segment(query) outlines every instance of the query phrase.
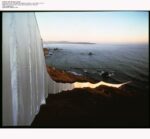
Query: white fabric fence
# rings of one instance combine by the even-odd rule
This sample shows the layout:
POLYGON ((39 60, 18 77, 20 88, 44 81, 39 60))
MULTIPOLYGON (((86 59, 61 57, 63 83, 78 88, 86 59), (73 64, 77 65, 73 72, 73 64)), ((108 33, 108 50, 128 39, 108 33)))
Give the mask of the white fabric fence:
POLYGON ((57 83, 52 80, 49 76, 46 70, 44 54, 43 53, 42 42, 39 30, 36 19, 35 14, 30 12, 7 12, 3 14, 3 49, 2 47, 3 53, 3 91, 2 97, 3 107, 2 115, 3 117, 3 126, 21 126, 30 125, 38 112, 41 104, 45 104, 45 99, 48 95, 48 93, 57 93, 63 90, 69 90, 73 89, 73 84, 69 84, 57 83))

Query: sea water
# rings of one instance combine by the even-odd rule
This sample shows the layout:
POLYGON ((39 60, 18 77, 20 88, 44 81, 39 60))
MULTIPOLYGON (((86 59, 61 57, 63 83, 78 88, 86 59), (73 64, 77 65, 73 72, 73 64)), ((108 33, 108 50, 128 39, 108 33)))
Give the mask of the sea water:
POLYGON ((57 68, 81 75, 86 76, 95 80, 99 81, 103 80, 103 81, 111 83, 121 83, 129 81, 132 81, 129 85, 130 88, 137 90, 141 92, 148 92, 149 88, 149 49, 147 44, 137 44, 139 45, 131 44, 111 44, 62 44, 58 43, 58 44, 54 43, 54 44, 50 43, 52 44, 45 44, 44 47, 50 48, 52 55, 46 56, 46 64, 57 68), (103 78, 103 76, 102 76, 105 72, 109 73, 107 78, 103 78), (58 50, 54 50, 54 48, 58 48, 58 50))

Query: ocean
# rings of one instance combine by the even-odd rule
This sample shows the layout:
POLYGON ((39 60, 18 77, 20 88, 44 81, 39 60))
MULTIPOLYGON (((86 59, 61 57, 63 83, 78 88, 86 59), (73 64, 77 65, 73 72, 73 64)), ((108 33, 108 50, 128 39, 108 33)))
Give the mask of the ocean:
POLYGON ((46 56, 45 60, 47 65, 55 67, 59 69, 64 70, 71 72, 75 74, 86 76, 93 79, 97 81, 101 81, 102 80, 106 82, 113 83, 121 83, 129 81, 131 81, 132 82, 128 85, 129 89, 131 89, 143 93, 148 93, 149 89, 149 46, 145 44, 140 45, 126 44, 112 44, 114 45, 106 44, 62 44, 58 43, 58 44, 53 43, 55 44, 50 43, 52 44, 44 44, 44 47, 49 48, 50 48, 51 55, 47 56, 46 56), (108 73, 108 74, 107 78, 103 77, 104 73, 108 73), (53 50, 55 49, 53 48, 59 48, 57 49, 53 50))

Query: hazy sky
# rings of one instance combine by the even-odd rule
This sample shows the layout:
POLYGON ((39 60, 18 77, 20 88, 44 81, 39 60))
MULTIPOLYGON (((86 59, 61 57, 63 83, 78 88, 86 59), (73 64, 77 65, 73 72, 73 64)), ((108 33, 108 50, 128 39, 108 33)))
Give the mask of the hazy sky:
POLYGON ((148 41, 148 12, 36 12, 36 16, 42 37, 44 41, 84 41, 100 43, 147 43, 148 41))

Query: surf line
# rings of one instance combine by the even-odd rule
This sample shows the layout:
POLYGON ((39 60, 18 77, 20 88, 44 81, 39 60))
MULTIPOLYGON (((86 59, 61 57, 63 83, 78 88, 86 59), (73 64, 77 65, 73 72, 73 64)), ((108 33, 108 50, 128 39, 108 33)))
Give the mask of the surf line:
POLYGON ((127 84, 128 84, 132 81, 123 82, 125 83, 115 84, 109 83, 101 81, 99 82, 94 84, 89 82, 85 82, 81 83, 82 82, 77 82, 73 83, 74 88, 95 88, 99 86, 104 85, 110 87, 119 88, 124 85, 127 84))

